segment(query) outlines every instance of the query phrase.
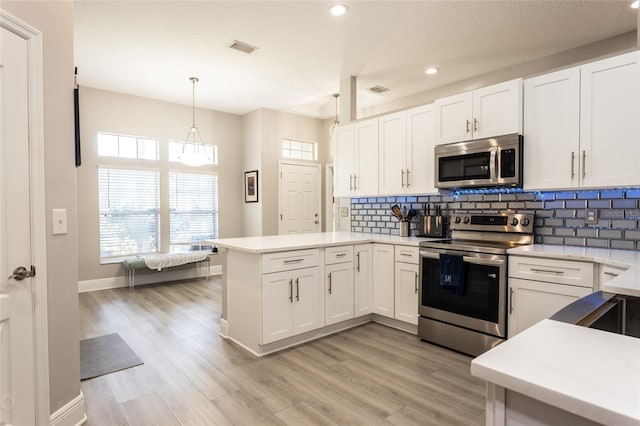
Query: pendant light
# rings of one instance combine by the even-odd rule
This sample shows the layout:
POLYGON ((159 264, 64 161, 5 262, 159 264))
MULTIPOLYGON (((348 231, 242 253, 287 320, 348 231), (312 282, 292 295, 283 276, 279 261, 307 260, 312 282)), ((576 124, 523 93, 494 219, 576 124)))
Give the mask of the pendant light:
POLYGON ((184 141, 181 153, 178 156, 178 160, 182 163, 188 166, 197 167, 212 163, 212 157, 202 139, 198 128, 195 123, 195 84, 200 80, 196 77, 190 77, 189 79, 192 83, 192 124, 184 141))
POLYGON ((332 95, 335 99, 335 117, 333 122, 329 130, 330 136, 333 140, 335 132, 335 131, 339 124, 338 113, 338 99, 339 95, 340 94, 336 93, 332 95))

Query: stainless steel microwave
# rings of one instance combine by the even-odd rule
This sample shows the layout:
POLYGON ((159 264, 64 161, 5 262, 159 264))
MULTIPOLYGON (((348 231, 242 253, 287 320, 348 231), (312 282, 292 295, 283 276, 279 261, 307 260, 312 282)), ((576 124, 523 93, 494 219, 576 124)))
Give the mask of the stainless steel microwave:
POLYGON ((522 183, 522 136, 517 134, 496 137, 435 146, 435 180, 437 188, 447 188, 451 189, 477 187, 519 187, 522 183))

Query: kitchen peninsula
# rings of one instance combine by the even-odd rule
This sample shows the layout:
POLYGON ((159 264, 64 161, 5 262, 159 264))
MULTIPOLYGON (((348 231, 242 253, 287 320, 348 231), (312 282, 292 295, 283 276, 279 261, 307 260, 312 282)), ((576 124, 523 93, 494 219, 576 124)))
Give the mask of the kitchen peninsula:
POLYGON ((223 318, 221 322, 221 336, 230 339, 256 355, 260 356, 367 322, 374 321, 417 334, 417 322, 418 244, 427 238, 348 232, 319 233, 224 239, 211 241, 227 255, 223 271, 223 318))

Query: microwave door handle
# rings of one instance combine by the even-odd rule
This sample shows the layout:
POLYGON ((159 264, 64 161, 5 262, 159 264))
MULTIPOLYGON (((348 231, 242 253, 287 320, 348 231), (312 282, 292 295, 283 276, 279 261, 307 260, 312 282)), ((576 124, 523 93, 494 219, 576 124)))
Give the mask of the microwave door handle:
POLYGON ((480 265, 497 266, 501 266, 505 263, 505 259, 492 259, 480 258, 464 256, 463 261, 467 263, 480 265))
POLYGON ((490 158, 490 181, 493 183, 497 182, 499 173, 498 168, 498 161, 497 163, 498 155, 498 147, 493 147, 492 149, 491 147, 490 158))

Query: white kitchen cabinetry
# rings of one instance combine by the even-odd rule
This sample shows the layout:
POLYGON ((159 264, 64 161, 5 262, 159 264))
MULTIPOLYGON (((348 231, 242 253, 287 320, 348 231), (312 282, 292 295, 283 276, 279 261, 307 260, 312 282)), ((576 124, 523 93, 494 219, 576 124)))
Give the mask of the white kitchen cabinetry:
POLYGON ((373 256, 373 244, 362 244, 354 246, 354 256, 355 260, 354 271, 354 316, 357 317, 369 314, 373 312, 374 300, 373 283, 372 274, 373 270, 372 266, 373 256))
POLYGON ((621 267, 603 264, 598 264, 598 289, 601 290, 604 285, 621 274, 629 268, 627 267, 621 267))
POLYGON ((434 115, 433 104, 428 105, 380 117, 379 122, 379 194, 382 195, 435 193, 433 164, 434 148, 434 115))
POLYGON ((593 292, 595 279, 594 264, 587 262, 557 260, 519 256, 509 256, 509 273, 508 334, 509 338, 538 322, 551 316, 570 303, 593 292))
POLYGON ((378 119, 375 118, 339 127, 335 134, 335 147, 336 151, 335 166, 335 190, 334 195, 340 197, 377 195, 378 191, 378 119))
POLYGON ((418 247, 395 246, 395 319, 418 325, 418 299, 419 251, 418 247))
POLYGON ((522 79, 516 79, 510 81, 435 100, 435 119, 436 143, 442 144, 522 132, 522 79))
POLYGON ((394 271, 394 245, 388 244, 381 244, 375 243, 373 246, 373 278, 374 300, 374 313, 387 317, 394 318, 394 282, 395 278, 394 271))
POLYGON ((353 258, 353 246, 344 246, 342 247, 333 247, 325 249, 325 325, 329 325, 354 318, 354 281, 353 258))
POLYGON ((640 180, 640 122, 638 118, 640 111, 640 53, 634 52, 544 75, 526 80, 524 84, 525 97, 524 138, 524 187, 529 190, 636 185, 640 180))
POLYGON ((319 259, 319 250, 303 250, 290 252, 262 255, 263 271, 272 271, 279 262, 283 271, 262 274, 262 296, 261 300, 262 310, 262 344, 266 344, 324 326, 323 295, 323 289, 320 278, 320 269, 318 265, 296 269, 296 266, 307 265, 319 259))

